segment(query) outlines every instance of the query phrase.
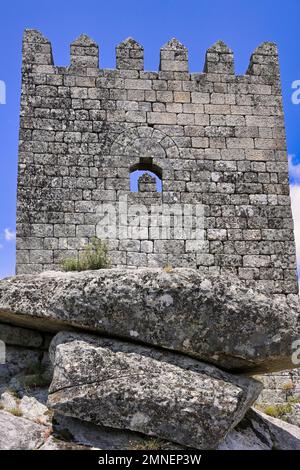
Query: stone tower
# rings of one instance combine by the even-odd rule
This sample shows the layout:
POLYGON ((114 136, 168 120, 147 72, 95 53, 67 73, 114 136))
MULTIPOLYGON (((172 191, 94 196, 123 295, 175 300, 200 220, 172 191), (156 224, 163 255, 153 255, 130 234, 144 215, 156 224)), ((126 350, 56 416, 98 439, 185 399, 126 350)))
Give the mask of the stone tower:
POLYGON ((207 50, 203 73, 189 73, 187 49, 174 38, 161 48, 159 72, 144 71, 144 48, 129 38, 116 47, 116 70, 99 68, 99 46, 84 34, 71 44, 70 67, 60 67, 53 64, 51 43, 37 31, 25 30, 23 43, 22 88, 20 133, 17 224, 17 273, 30 273, 59 268, 60 261, 69 256, 76 256, 98 231, 100 221, 106 218, 102 208, 121 206, 146 208, 146 216, 124 231, 124 220, 137 220, 135 212, 124 214, 121 210, 114 222, 119 227, 108 240, 112 266, 187 266, 217 275, 229 272, 237 275, 249 285, 256 284, 269 292, 281 294, 298 293, 294 236, 289 190, 288 168, 277 47, 271 43, 264 43, 253 52, 246 75, 235 76, 233 52, 220 40, 207 50), (162 230, 164 206, 170 211, 168 231, 162 230), (189 223, 190 230, 175 228, 178 215, 189 223), (137 192, 130 191, 130 176, 137 172, 137 192), (159 213, 154 227, 149 225, 148 211, 159 213), (161 181, 162 191, 157 191, 156 178, 161 181))

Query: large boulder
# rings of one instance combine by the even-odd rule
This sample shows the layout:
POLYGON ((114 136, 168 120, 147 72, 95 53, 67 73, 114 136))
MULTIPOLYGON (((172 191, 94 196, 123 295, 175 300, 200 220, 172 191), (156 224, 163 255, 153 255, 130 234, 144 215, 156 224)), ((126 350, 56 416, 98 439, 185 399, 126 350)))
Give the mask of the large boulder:
POLYGON ((271 298, 265 294, 247 287, 234 277, 210 277, 191 269, 175 269, 169 273, 159 269, 112 269, 79 273, 50 272, 37 275, 21 275, 0 281, 0 321, 13 323, 51 331, 74 328, 84 329, 178 351, 229 370, 248 370, 254 372, 264 372, 287 369, 295 366, 292 362, 292 342, 300 337, 299 326, 299 304, 294 300, 288 301, 283 297, 271 298))
POLYGON ((214 448, 241 419, 261 391, 261 383, 250 378, 235 376, 190 358, 176 354, 106 338, 62 332, 57 335, 51 344, 50 353, 54 367, 54 374, 47 403, 57 412, 97 424, 119 429, 135 431, 173 441, 180 444, 200 449, 214 448))
POLYGON ((54 436, 59 437, 68 437, 73 441, 85 446, 106 450, 181 450, 187 448, 171 442, 145 435, 128 430, 115 429, 103 426, 93 424, 90 422, 81 420, 60 414, 55 413, 53 423, 54 436))
MULTIPOLYGON (((251 408, 239 424, 234 429, 229 432, 224 441, 219 444, 216 450, 300 450, 300 431, 299 427, 291 425, 279 419, 273 418, 251 408)), ((72 440, 83 445, 105 450, 179 450, 184 451, 187 447, 170 442, 130 431, 118 430, 96 425, 73 418, 61 415, 55 414, 55 432, 56 430, 58 421, 59 428, 57 431, 59 436, 59 429, 62 429, 63 434, 72 436, 72 440)))

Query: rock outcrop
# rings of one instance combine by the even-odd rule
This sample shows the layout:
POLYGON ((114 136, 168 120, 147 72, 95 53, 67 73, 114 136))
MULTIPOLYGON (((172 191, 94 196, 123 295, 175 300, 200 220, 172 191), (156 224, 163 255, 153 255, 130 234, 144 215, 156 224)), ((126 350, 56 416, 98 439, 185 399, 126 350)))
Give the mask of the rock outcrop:
POLYGON ((38 424, 24 418, 15 416, 11 413, 1 410, 0 411, 0 450, 33 450, 39 448, 44 442, 47 429, 45 426, 38 424))
POLYGON ((300 428, 296 426, 287 423, 279 419, 273 418, 255 410, 251 409, 247 413, 245 417, 234 430, 229 433, 224 442, 219 445, 218 450, 300 450, 300 428))
MULTIPOLYGON (((92 445, 79 445, 75 442, 67 442, 53 435, 51 426, 46 426, 45 423, 41 423, 37 421, 35 416, 30 412, 29 416, 17 416, 12 413, 13 409, 10 411, 0 411, 0 449, 3 450, 88 450, 92 449, 92 445)), ((36 409, 36 403, 33 409, 36 409)), ((27 397, 29 401, 31 399, 27 397)))
MULTIPOLYGON (((34 422, 29 418, 14 416, 11 412, 0 411, 0 450, 85 450, 92 449, 115 450, 179 450, 186 451, 186 448, 167 441, 160 440, 129 431, 128 432, 95 425, 72 418, 60 415, 55 415, 55 425, 53 429, 34 422)), ((236 428, 229 432, 224 441, 218 445, 217 450, 300 450, 300 431, 298 427, 286 423, 278 419, 272 418, 251 408, 236 428)))
POLYGON ((199 449, 214 448, 241 419, 261 391, 261 384, 252 379, 223 372, 216 368, 187 357, 115 340, 73 333, 60 333, 54 339, 50 347, 54 370, 53 382, 50 387, 49 404, 54 410, 69 416, 114 428, 134 431, 173 441, 183 445, 199 449))
POLYGON ((231 276, 218 278, 189 269, 143 269, 112 269, 79 273, 44 273, 40 275, 24 275, 0 281, 0 339, 5 347, 5 363, 0 365, 0 448, 11 449, 144 449, 299 449, 300 438, 296 427, 268 417, 250 409, 263 385, 249 376, 253 373, 274 371, 293 366, 291 343, 299 338, 299 306, 294 296, 270 298, 259 290, 250 289, 241 281, 231 276), (50 352, 52 365, 49 361, 48 349, 52 337, 50 352))
MULTIPOLYGON (((186 451, 186 447, 169 441, 123 429, 115 429, 105 426, 96 425, 89 422, 63 415, 56 412, 52 422, 52 412, 45 407, 47 396, 47 389, 25 389, 13 392, 14 386, 14 380, 9 385, 11 390, 1 394, 0 407, 4 408, 0 413, 0 448, 10 450, 16 449, 57 450, 79 450, 92 449, 115 450, 179 450, 186 451)), ((300 434, 299 429, 280 420, 272 418, 254 410, 250 409, 236 427, 229 432, 223 442, 219 443, 217 449, 222 450, 299 450, 300 444, 300 434)), ((213 428, 208 432, 214 432, 213 428)))
POLYGON ((167 272, 161 269, 112 269, 79 273, 44 273, 40 275, 22 275, 0 281, 0 320, 21 325, 25 325, 49 331, 59 331, 72 328, 83 329, 177 351, 228 370, 239 371, 266 372, 293 368, 291 346, 294 339, 299 339, 299 304, 293 300, 287 301, 284 297, 271 298, 258 290, 247 288, 243 282, 233 277, 214 277, 201 274, 195 270, 182 268, 167 272))

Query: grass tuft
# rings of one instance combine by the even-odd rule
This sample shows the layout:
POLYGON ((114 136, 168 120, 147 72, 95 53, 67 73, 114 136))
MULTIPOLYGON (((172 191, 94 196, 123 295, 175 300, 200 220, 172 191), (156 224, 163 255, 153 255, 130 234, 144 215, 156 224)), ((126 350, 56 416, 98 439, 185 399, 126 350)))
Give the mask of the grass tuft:
POLYGON ((292 406, 290 402, 287 403, 278 405, 268 405, 264 407, 261 408, 261 412, 262 411, 266 414, 272 417, 281 419, 292 411, 292 406))
POLYGON ((61 262, 61 268, 65 271, 76 271, 95 270, 108 268, 110 265, 110 261, 108 255, 108 250, 107 243, 101 240, 96 237, 94 237, 91 242, 91 243, 85 246, 83 251, 78 258, 67 258, 61 262))
POLYGON ((295 388, 295 384, 291 381, 287 382, 282 385, 282 389, 286 391, 289 391, 294 389, 295 388))
POLYGON ((167 264, 163 269, 166 273, 171 273, 173 271, 173 267, 171 265, 167 264))
POLYGON ((23 412, 17 407, 12 408, 6 410, 8 411, 8 412, 17 417, 21 417, 23 416, 23 412))
POLYGON ((148 439, 144 439, 143 441, 139 442, 130 443, 130 450, 161 450, 166 449, 166 442, 161 440, 157 438, 150 438, 148 439))

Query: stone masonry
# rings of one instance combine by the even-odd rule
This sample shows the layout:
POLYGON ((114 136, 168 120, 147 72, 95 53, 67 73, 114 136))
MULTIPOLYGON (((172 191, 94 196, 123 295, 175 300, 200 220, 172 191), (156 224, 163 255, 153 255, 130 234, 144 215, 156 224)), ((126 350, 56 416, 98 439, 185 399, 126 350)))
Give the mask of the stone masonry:
MULTIPOLYGON (((220 40, 207 50, 203 73, 188 73, 188 50, 174 38, 161 48, 159 72, 144 71, 142 46, 130 38, 116 47, 116 70, 99 68, 98 45, 84 34, 71 44, 71 62, 68 68, 53 65, 51 43, 37 31, 25 30, 23 50, 17 221, 17 273, 33 273, 59 268, 60 261, 69 256, 76 256, 97 232, 99 217, 98 208, 101 203, 116 204, 126 196, 138 204, 158 206, 162 203, 181 207, 198 203, 203 209, 203 236, 199 239, 183 235, 163 238, 146 224, 124 237, 119 234, 108 241, 112 266, 177 266, 192 267, 215 275, 231 273, 270 292, 278 294, 294 294, 298 292, 295 248, 290 198, 284 122, 277 48, 273 43, 264 43, 253 52, 246 75, 235 76, 233 52, 220 40), (130 176, 135 170, 150 171, 162 180, 162 192, 157 192, 154 178, 144 174, 138 181, 138 193, 130 192, 130 176)), ((198 215, 192 214, 192 225, 198 215)))

